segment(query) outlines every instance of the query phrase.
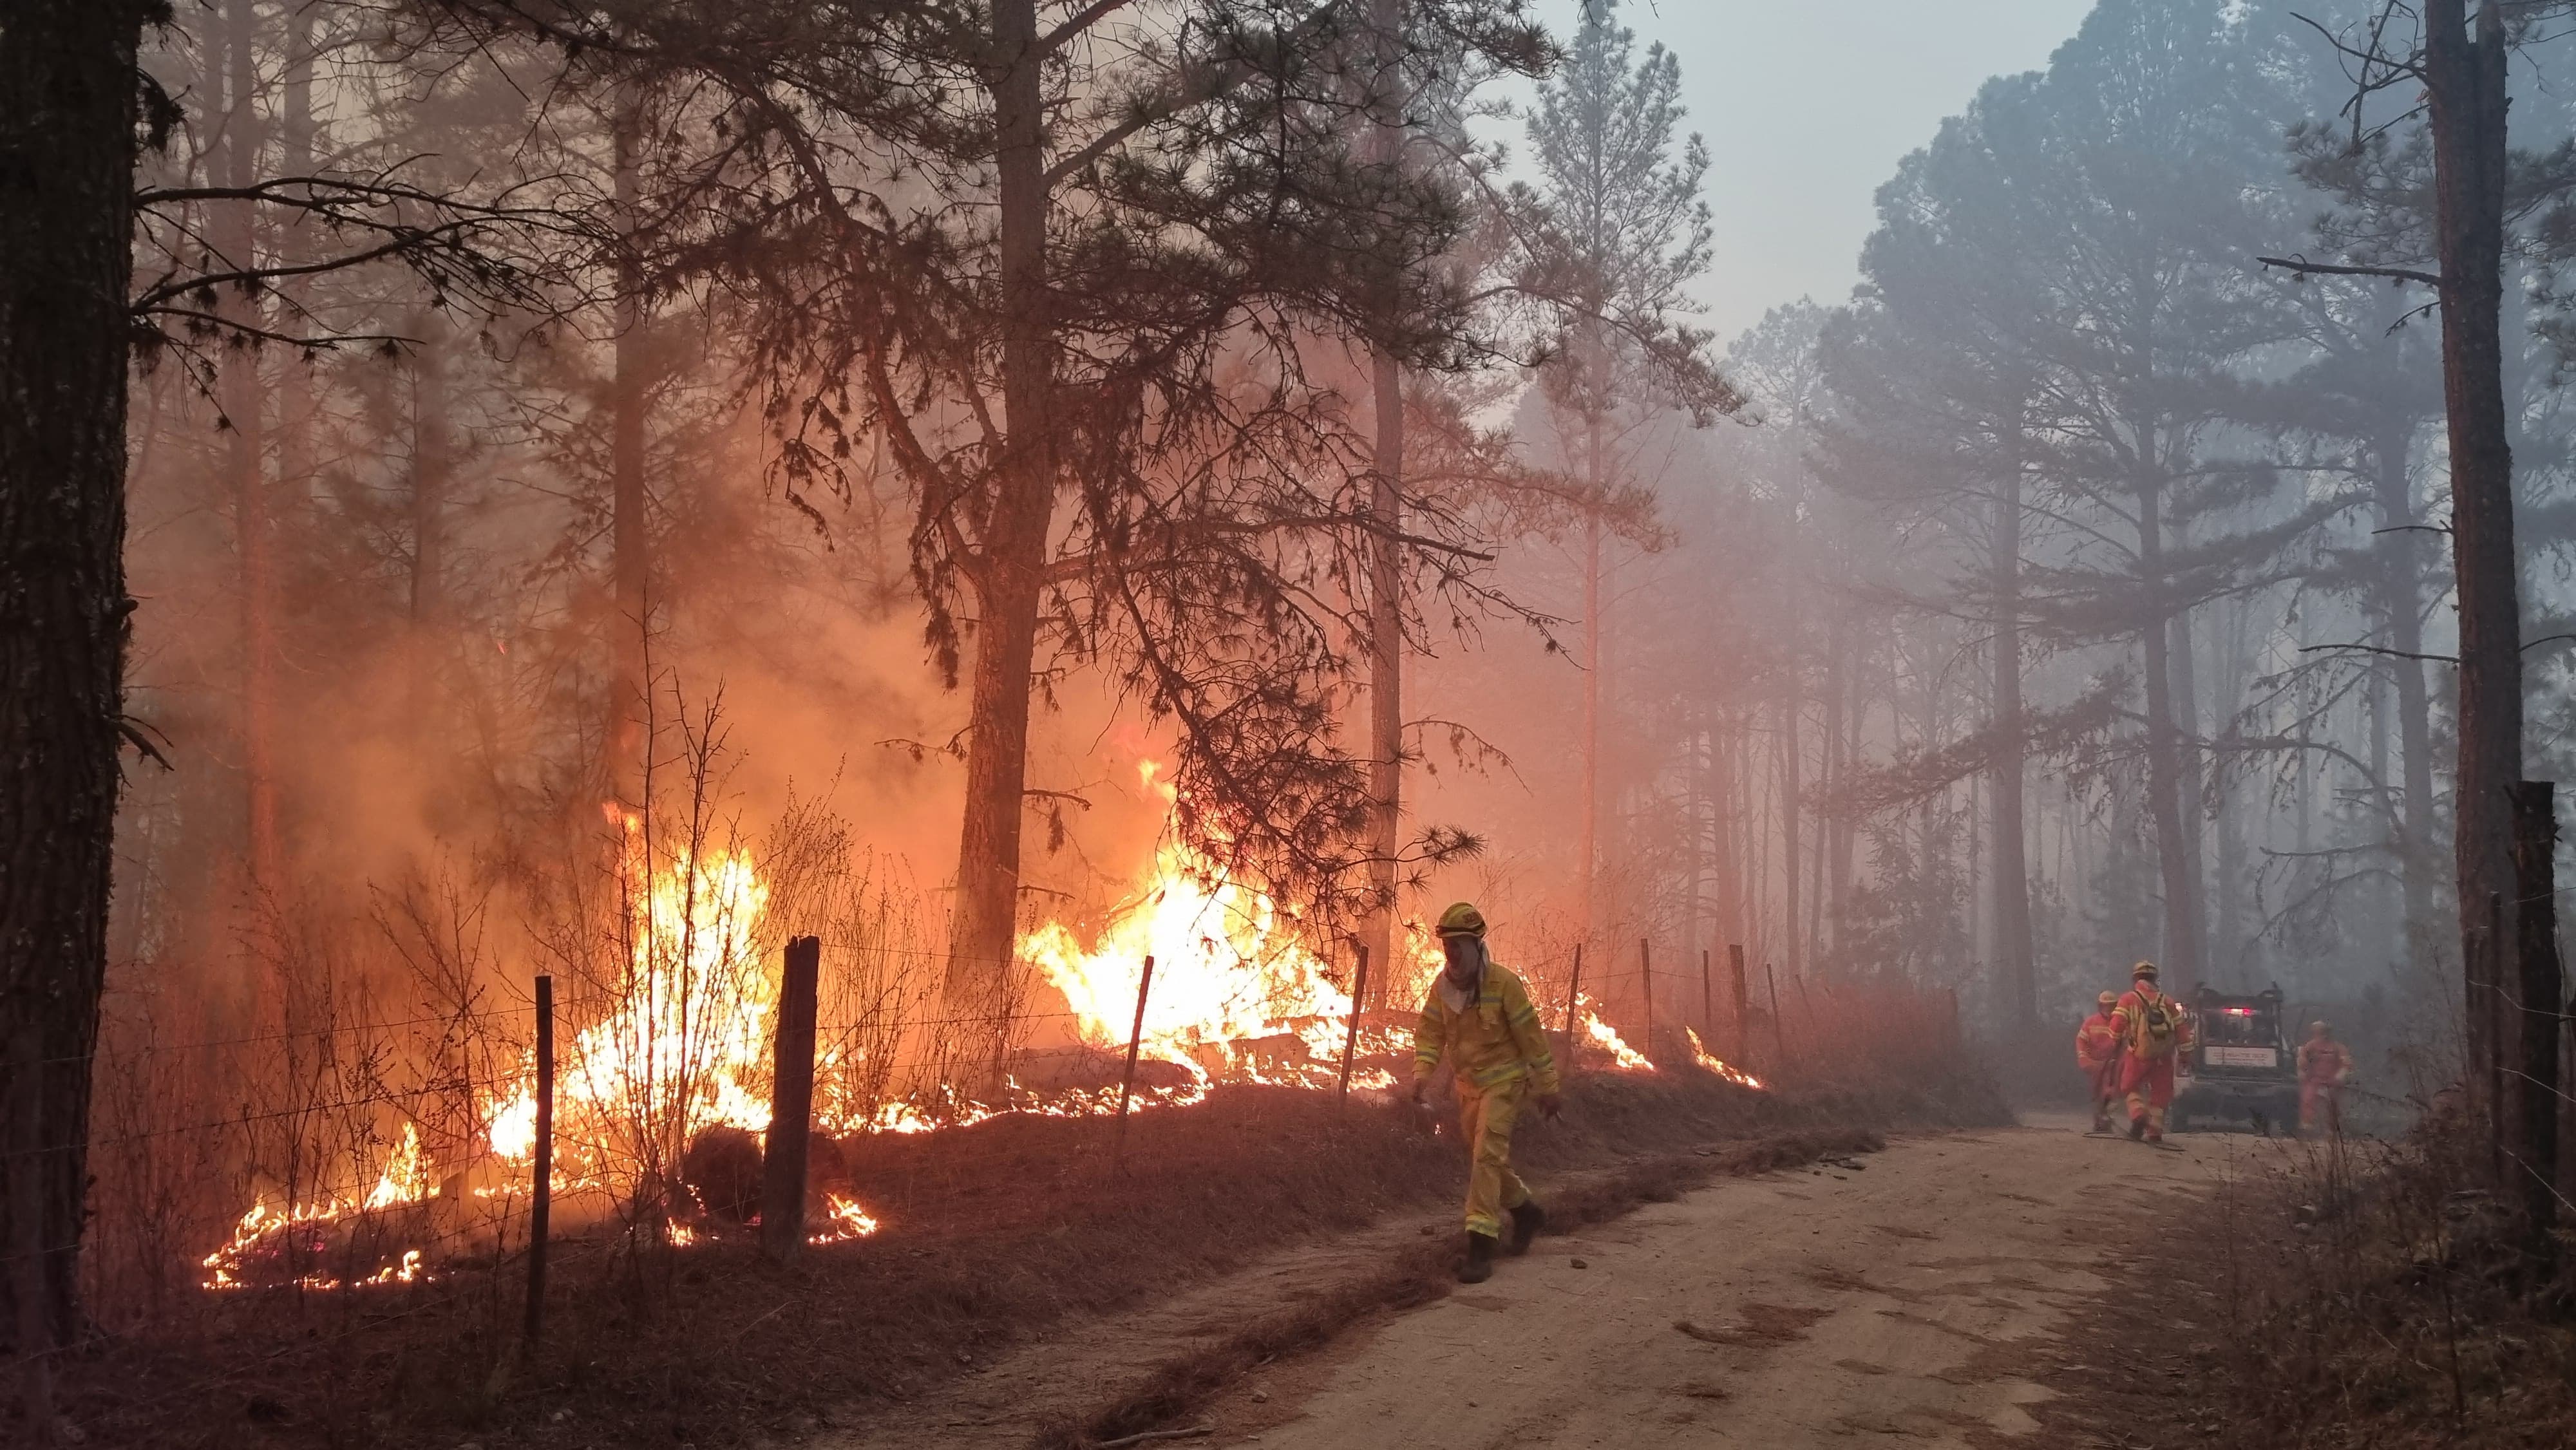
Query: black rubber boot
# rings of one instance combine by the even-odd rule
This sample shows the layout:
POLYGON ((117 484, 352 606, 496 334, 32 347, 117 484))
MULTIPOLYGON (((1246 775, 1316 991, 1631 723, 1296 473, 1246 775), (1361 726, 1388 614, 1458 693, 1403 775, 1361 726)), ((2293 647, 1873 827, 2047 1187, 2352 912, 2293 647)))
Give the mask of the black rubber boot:
POLYGON ((1540 1206, 1534 1201, 1529 1201, 1510 1209, 1513 1225, 1507 1251, 1514 1256, 1525 1255, 1532 1241, 1544 1224, 1545 1216, 1540 1206))
POLYGON ((1492 1259, 1496 1243, 1495 1237, 1469 1231, 1465 1236, 1465 1254, 1458 1271, 1458 1282, 1469 1284, 1480 1283, 1491 1277, 1492 1259))
POLYGON ((2143 1139, 2146 1126, 2145 1118, 2132 1118, 2129 1123, 2128 1130, 2128 1136, 2134 1141, 2139 1141, 2143 1139))

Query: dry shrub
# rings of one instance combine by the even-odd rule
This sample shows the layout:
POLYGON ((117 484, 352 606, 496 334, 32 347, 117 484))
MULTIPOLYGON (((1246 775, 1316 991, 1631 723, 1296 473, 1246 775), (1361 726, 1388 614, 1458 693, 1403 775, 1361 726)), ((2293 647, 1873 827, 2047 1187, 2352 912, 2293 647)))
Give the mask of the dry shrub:
POLYGON ((2117 1285, 2081 1333, 2118 1373, 2092 1378, 2045 1418, 2148 1437, 2187 1436, 2202 1443, 2274 1450, 2406 1450, 2406 1446, 2560 1447, 2576 1442, 2576 1337, 2557 1274, 2530 1258, 2467 1155, 2477 1145, 2453 1123, 2441 1121, 2402 1140, 2274 1141, 2257 1150, 2254 1171, 2229 1174, 2216 1195, 2153 1231, 2154 1254, 2128 1268, 2141 1282, 2117 1285))

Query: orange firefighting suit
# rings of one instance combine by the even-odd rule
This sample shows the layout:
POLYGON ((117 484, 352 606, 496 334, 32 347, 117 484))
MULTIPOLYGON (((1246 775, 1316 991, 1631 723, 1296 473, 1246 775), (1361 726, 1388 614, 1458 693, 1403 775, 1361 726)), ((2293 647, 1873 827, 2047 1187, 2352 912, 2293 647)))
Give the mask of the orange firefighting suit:
POLYGON ((2340 1088, 2352 1070, 2352 1057, 2345 1045, 2329 1037, 2309 1039, 2299 1047, 2296 1058, 2301 1091, 2300 1126, 2302 1131, 2317 1131, 2320 1127, 2339 1136, 2342 1130, 2340 1118, 2340 1088))
POLYGON ((2110 1104, 2120 1093, 2120 1034, 2112 1016, 2105 1012, 2095 1012, 2080 1025, 2075 1042, 2077 1066, 2086 1074, 2091 1086, 2095 1130, 2108 1129, 2110 1122, 2110 1104))
POLYGON ((2175 1092, 2175 1069, 2181 1053, 2191 1050, 2193 1035, 2192 1021, 2180 1004, 2147 982, 2139 981, 2116 1004, 2112 1017, 2124 1052, 2120 1082, 2132 1123, 2151 1141, 2161 1141, 2167 1112, 2175 1092), (2168 1035, 2158 1036, 2151 1028, 2158 1016, 2170 1026, 2168 1035))
POLYGON ((1488 958, 1472 997, 1455 989, 1444 974, 1435 977, 1423 1005, 1415 1034, 1415 1079, 1418 1088, 1446 1060, 1453 1070, 1460 1102, 1462 1130, 1473 1156, 1465 1203, 1465 1230, 1492 1238, 1501 1238, 1502 1214, 1530 1200, 1530 1192, 1509 1166, 1510 1135, 1520 1108, 1529 1094, 1552 1095, 1561 1089, 1557 1069, 1525 987, 1516 975, 1488 958))

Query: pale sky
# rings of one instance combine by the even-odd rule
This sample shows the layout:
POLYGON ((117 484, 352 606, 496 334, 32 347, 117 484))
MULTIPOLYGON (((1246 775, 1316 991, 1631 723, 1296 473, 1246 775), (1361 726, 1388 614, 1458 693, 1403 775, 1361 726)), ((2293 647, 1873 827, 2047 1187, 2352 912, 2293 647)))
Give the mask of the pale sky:
MULTIPOLYGON (((1644 46, 1660 40, 1678 56, 1689 130, 1705 136, 1713 155, 1705 186, 1715 223, 1715 262, 1700 286, 1706 324, 1727 338, 1755 322, 1771 307, 1807 295, 1828 304, 1842 300, 1857 280, 1857 252, 1874 224, 1872 196, 1904 155, 1929 143, 1940 120, 1959 111, 1989 76, 2040 68, 2090 9, 2091 0, 1624 0, 1616 14, 1644 46)), ((1558 35, 1571 32, 1577 0, 1548 0, 1542 13, 1558 35)))

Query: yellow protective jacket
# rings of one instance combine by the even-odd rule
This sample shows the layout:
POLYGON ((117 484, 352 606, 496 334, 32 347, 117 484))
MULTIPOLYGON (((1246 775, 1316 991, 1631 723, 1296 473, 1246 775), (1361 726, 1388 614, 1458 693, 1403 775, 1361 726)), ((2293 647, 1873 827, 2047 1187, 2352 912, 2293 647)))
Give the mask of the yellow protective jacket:
POLYGON ((2195 1044, 2196 1034, 2193 1020, 2177 1001, 2153 988, 2135 987, 2121 997, 2113 1012, 2113 1022, 2125 1050, 2133 1058, 2150 1061, 2189 1052, 2195 1044), (2172 1030, 2170 1035, 2159 1039, 2150 1030, 2151 1007, 2163 1015, 2172 1030))
POLYGON ((1415 1080, 1429 1079, 1445 1057, 1460 1078, 1482 1090, 1525 1078, 1536 1093, 1552 1094, 1560 1090, 1557 1068, 1524 985, 1515 974, 1488 959, 1473 1000, 1452 1004, 1445 976, 1436 974, 1426 996, 1415 1031, 1415 1080))

